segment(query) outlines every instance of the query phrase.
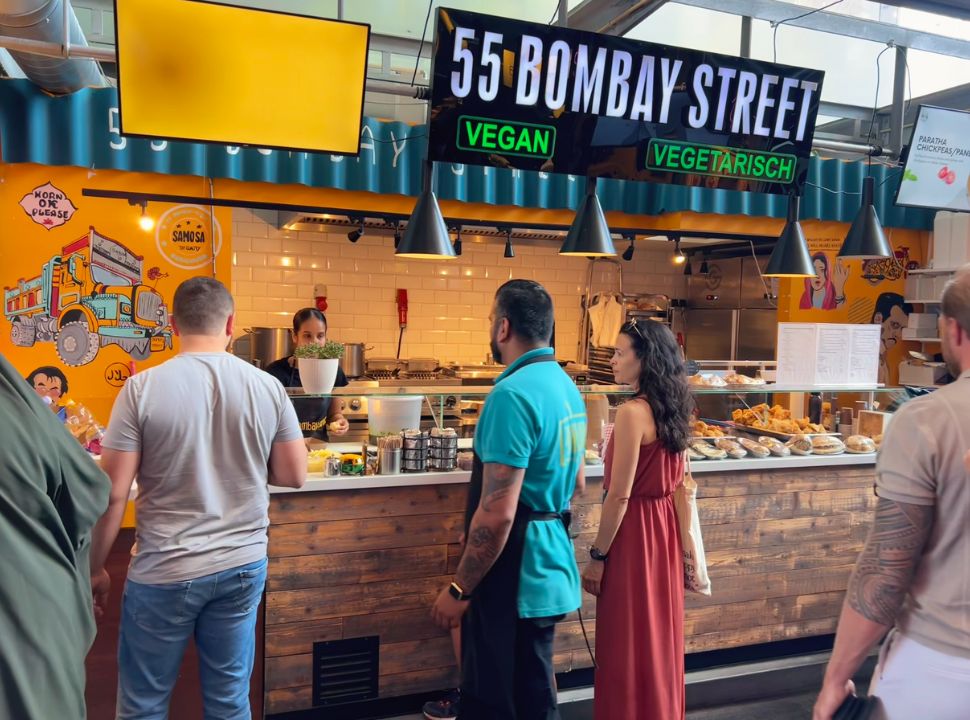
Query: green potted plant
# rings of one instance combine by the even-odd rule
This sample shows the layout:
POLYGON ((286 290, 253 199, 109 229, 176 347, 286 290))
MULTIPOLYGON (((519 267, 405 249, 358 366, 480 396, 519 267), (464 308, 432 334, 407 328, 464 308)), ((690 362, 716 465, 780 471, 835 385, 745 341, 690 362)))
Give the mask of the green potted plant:
POLYGON ((294 356, 297 360, 300 375, 304 391, 313 394, 324 394, 332 391, 336 379, 339 361, 344 351, 344 345, 334 341, 327 341, 324 345, 309 344, 298 347, 294 350, 294 356))

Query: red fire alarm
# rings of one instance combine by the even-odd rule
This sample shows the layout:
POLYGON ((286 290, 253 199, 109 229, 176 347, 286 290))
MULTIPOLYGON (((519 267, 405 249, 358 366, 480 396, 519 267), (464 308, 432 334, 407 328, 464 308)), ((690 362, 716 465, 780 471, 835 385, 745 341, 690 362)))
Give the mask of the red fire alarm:
POLYGON ((326 312, 328 307, 327 298, 327 285, 314 285, 315 307, 321 312, 326 312))

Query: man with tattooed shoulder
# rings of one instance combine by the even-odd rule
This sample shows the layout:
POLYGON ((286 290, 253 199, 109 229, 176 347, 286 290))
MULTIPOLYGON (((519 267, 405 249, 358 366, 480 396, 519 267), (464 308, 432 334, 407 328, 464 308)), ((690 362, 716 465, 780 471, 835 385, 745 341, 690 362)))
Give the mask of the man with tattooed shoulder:
POLYGON ((442 629, 462 625, 461 720, 553 720, 559 717, 552 660, 555 624, 580 605, 580 583, 572 543, 567 532, 571 496, 584 490, 585 408, 575 384, 559 366, 549 345, 553 330, 552 299, 540 284, 525 280, 511 280, 497 290, 491 314, 491 348, 496 360, 507 367, 487 398, 475 433, 475 458, 466 513, 466 543, 453 583, 438 596, 431 614, 442 629))
POLYGON ((869 691, 880 700, 872 720, 910 720, 921 717, 936 720, 965 720, 970 709, 970 472, 963 461, 970 446, 970 266, 965 266, 944 289, 939 325, 944 357, 955 382, 905 404, 894 416, 884 440, 877 465, 876 492, 878 499, 873 526, 850 582, 824 684, 812 720, 829 720, 853 689, 851 679, 874 644, 888 631, 869 691))

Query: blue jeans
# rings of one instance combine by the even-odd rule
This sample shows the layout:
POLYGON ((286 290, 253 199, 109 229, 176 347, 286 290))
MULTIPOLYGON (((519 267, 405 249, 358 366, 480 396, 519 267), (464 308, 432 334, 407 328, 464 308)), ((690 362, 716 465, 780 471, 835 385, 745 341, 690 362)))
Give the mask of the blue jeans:
POLYGON ((142 584, 128 580, 124 591, 119 643, 119 681, 117 711, 117 720, 166 720, 171 695, 189 638, 194 635, 198 651, 205 720, 250 720, 249 683, 254 661, 257 611, 266 581, 266 558, 259 561, 188 581, 159 585, 142 584))

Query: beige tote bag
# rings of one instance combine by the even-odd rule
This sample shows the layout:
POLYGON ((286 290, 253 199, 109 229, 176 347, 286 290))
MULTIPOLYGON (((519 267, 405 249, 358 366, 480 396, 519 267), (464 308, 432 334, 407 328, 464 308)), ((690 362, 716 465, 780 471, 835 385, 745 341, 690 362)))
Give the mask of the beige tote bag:
POLYGON ((674 501, 679 524, 683 547, 685 589, 689 591, 707 596, 711 596, 711 584, 708 574, 697 506, 697 485, 691 474, 689 456, 685 453, 686 472, 683 482, 674 492, 674 501))

